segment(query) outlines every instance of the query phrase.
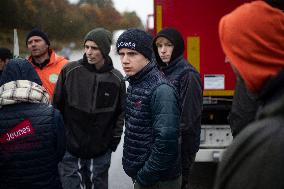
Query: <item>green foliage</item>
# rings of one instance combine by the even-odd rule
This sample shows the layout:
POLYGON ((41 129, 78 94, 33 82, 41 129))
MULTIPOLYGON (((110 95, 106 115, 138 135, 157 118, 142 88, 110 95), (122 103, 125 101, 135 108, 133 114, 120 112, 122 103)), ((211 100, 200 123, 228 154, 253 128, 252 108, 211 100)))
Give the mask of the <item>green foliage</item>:
MULTIPOLYGON (((76 5, 70 4, 68 0, 1 0, 0 15, 0 33, 5 33, 5 31, 13 31, 13 28, 17 28, 19 33, 30 31, 32 28, 37 27, 47 32, 51 40, 67 42, 74 41, 81 41, 86 33, 90 30, 96 27, 105 27, 111 31, 128 28, 129 27, 141 27, 142 25, 141 21, 135 12, 123 13, 123 16, 114 8, 112 0, 81 0, 76 5)), ((1 35, 0 36, 0 45, 6 41, 1 35)))

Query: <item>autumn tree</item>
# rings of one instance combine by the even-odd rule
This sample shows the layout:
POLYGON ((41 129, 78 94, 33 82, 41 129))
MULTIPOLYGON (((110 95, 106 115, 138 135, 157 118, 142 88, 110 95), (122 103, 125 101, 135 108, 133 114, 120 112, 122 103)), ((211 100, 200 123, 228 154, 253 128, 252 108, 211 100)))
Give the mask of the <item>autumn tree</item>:
MULTIPOLYGON (((117 11, 114 6, 112 0, 81 0, 76 4, 72 4, 67 0, 1 0, 0 13, 0 34, 5 31, 9 30, 9 33, 14 27, 24 32, 19 32, 23 36, 34 27, 38 27, 47 32, 52 41, 73 41, 77 39, 82 39, 88 31, 96 27, 103 27, 108 29, 111 31, 133 27, 138 27, 142 28, 142 24, 141 21, 135 12, 126 12, 122 14, 117 11)), ((0 36, 0 43, 2 42, 2 38, 0 36)))

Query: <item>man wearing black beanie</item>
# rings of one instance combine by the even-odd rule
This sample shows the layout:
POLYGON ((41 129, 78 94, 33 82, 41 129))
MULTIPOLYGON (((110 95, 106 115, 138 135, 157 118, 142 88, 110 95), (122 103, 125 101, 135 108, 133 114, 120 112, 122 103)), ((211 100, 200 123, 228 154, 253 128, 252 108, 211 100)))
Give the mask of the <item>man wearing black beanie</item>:
POLYGON ((64 189, 93 188, 104 189, 108 189, 108 172, 110 165, 111 157, 111 153, 115 151, 119 143, 123 129, 124 122, 125 84, 122 74, 117 70, 113 66, 112 60, 109 55, 111 43, 111 32, 103 28, 97 28, 87 33, 84 39, 84 54, 82 59, 70 63, 65 66, 59 76, 55 91, 53 105, 62 112, 64 118, 67 137, 67 151, 62 161, 60 168, 62 184, 64 189))
POLYGON ((118 54, 119 54, 122 66, 129 82, 129 86, 127 90, 125 134, 123 150, 123 156, 122 161, 124 170, 128 176, 134 180, 134 189, 180 189, 181 185, 180 145, 179 142, 179 126, 180 114, 178 98, 177 94, 174 88, 163 76, 159 71, 153 58, 152 41, 152 37, 144 31, 137 29, 129 29, 122 33, 119 37, 116 44, 118 54))
POLYGON ((58 78, 58 76, 62 68, 67 62, 67 60, 63 57, 56 54, 50 47, 50 42, 47 34, 37 28, 35 28, 29 32, 26 37, 26 45, 31 54, 28 58, 28 59, 32 64, 39 76, 43 83, 43 85, 47 90, 51 98, 52 98, 54 91, 55 86, 58 78))

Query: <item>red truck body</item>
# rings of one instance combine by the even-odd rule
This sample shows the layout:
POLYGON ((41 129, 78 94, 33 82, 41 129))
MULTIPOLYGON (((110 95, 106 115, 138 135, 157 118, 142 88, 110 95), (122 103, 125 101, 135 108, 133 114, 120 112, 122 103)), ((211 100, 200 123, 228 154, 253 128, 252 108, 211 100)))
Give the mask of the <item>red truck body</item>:
POLYGON ((210 0, 154 0, 154 26, 153 30, 154 34, 158 32, 163 28, 168 27, 173 27, 180 31, 185 41, 185 56, 188 60, 200 73, 203 84, 204 91, 202 121, 201 140, 201 144, 199 152, 197 156, 197 161, 216 161, 220 160, 221 155, 226 147, 231 142, 232 138, 227 120, 228 114, 231 108, 232 97, 233 97, 236 79, 230 65, 226 60, 220 44, 218 32, 218 25, 221 17, 230 12, 237 7, 248 0, 236 0, 232 1, 226 0, 220 0, 216 1, 210 0))
POLYGON ((235 1, 221 0, 216 1, 210 0, 201 1, 199 0, 154 0, 154 33, 156 33, 165 27, 173 27, 179 30, 182 34, 185 41, 185 46, 186 48, 185 55, 191 64, 195 66, 200 72, 204 87, 204 96, 232 96, 233 94, 235 83, 235 76, 229 64, 225 60, 225 56, 220 45, 218 33, 218 24, 221 17, 231 11, 238 6, 247 0, 233 0, 235 1), (219 86, 206 85, 205 75, 213 76, 211 74, 219 76, 224 75, 224 87, 221 82, 219 86))

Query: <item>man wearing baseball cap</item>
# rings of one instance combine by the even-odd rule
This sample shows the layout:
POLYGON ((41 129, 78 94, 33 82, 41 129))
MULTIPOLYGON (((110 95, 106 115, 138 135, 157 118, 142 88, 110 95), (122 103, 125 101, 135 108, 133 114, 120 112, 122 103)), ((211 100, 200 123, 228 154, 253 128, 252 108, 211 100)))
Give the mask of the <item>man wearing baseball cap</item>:
POLYGON ((63 57, 56 54, 50 47, 50 42, 47 34, 37 28, 35 28, 29 32, 26 37, 26 45, 30 53, 30 55, 28 59, 32 64, 36 71, 42 81, 43 85, 46 89, 48 92, 50 97, 52 98, 54 91, 55 86, 58 78, 58 76, 62 68, 67 62, 67 60, 63 57))
POLYGON ((97 28, 87 33, 84 39, 84 53, 83 58, 77 61, 71 62, 65 66, 59 76, 54 95, 53 105, 60 110, 63 115, 65 124, 67 139, 67 150, 61 164, 61 176, 63 187, 65 189, 92 188, 104 189, 108 189, 108 170, 110 166, 111 157, 111 153, 115 151, 120 141, 124 123, 124 106, 126 89, 122 74, 117 70, 113 66, 112 60, 109 55, 111 44, 111 33, 107 30, 103 28, 97 28))

